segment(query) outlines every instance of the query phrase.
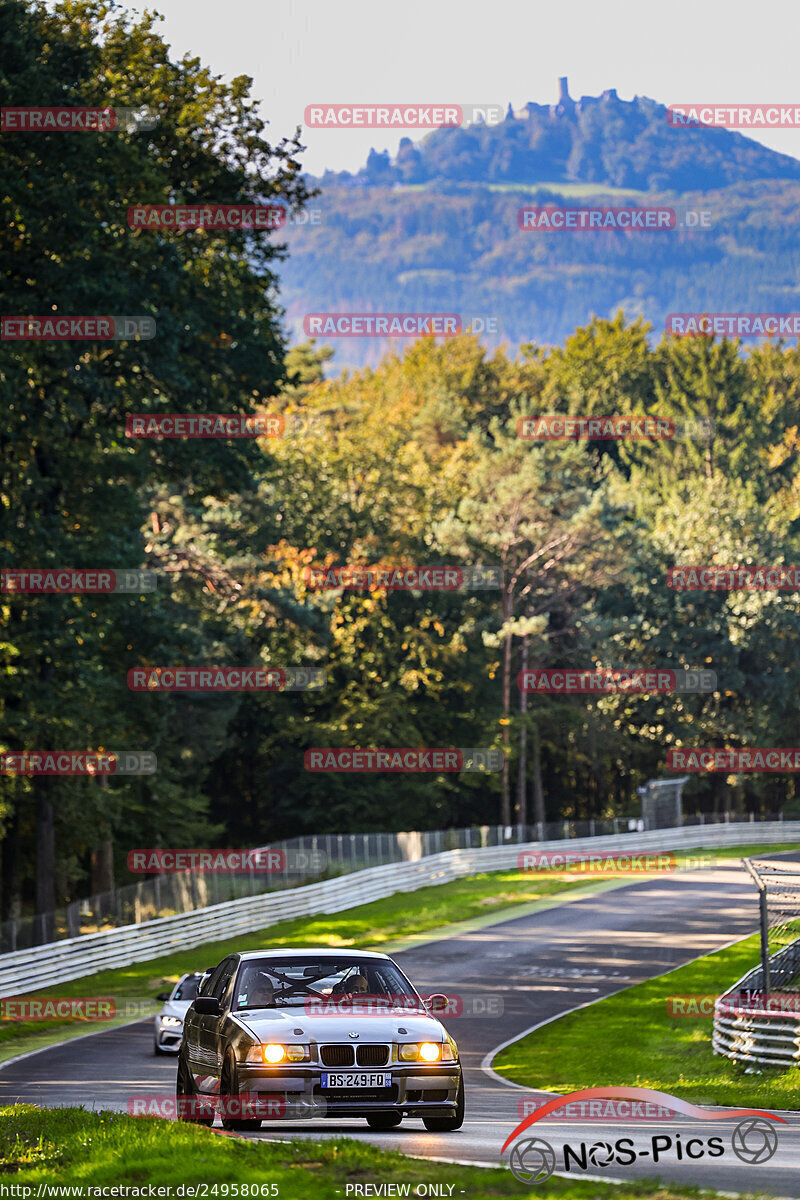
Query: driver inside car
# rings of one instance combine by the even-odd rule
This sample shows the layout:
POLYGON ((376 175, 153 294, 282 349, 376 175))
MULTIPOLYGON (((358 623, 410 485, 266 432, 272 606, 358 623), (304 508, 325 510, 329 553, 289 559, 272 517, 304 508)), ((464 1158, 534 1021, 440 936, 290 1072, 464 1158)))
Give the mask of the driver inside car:
POLYGON ((269 978, 259 973, 253 981, 251 986, 248 991, 248 1004, 257 1007, 271 1006, 274 1002, 274 988, 272 983, 269 978))

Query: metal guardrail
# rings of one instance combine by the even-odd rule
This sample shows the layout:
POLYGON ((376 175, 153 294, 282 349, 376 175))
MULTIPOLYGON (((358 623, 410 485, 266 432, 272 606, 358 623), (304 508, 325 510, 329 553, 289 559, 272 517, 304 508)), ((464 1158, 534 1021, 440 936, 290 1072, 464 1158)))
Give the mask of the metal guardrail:
POLYGON ((236 900, 187 913, 87 935, 0 956, 0 995, 9 997, 111 968, 152 959, 172 952, 251 933, 291 918, 337 912, 388 896, 446 882, 480 871, 500 870, 515 866, 524 850, 645 852, 722 847, 747 841, 753 844, 800 840, 800 821, 705 825, 589 838, 572 838, 449 851, 408 862, 386 864, 296 888, 236 900))
POLYGON ((770 895, 789 895, 791 908, 797 913, 800 899, 800 869, 766 863, 756 865, 745 859, 745 864, 759 890, 761 961, 715 1001, 712 1041, 713 1052, 748 1065, 777 1066, 785 1068, 800 1064, 800 937, 774 953, 770 954, 770 895))

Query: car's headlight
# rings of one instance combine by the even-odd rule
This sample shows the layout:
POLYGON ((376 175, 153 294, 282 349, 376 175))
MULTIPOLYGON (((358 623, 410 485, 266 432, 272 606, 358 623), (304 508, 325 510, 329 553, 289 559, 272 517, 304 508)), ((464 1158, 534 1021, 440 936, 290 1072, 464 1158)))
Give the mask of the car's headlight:
POLYGON ((399 1059, 406 1061, 421 1061, 431 1063, 441 1060, 442 1054, 442 1046, 436 1043, 428 1042, 420 1043, 407 1043, 399 1046, 399 1059))
POLYGON ((276 1065, 286 1062, 292 1063, 310 1061, 310 1051, 307 1045, 268 1043, 253 1046, 248 1050, 245 1061, 249 1063, 276 1065))
POLYGON ((183 1019, 173 1016, 166 1015, 160 1017, 160 1022, 162 1026, 169 1027, 178 1027, 183 1025, 183 1019))

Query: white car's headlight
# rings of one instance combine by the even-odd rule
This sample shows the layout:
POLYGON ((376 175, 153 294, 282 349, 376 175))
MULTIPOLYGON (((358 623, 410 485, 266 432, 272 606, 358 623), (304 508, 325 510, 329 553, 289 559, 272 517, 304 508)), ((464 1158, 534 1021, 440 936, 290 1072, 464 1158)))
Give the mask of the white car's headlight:
POLYGON ((442 1060, 442 1046, 437 1043, 429 1042, 401 1044, 399 1048, 399 1058, 404 1061, 419 1061, 431 1063, 442 1060))
POLYGON ((244 1061, 250 1063, 273 1065, 278 1065, 282 1063, 293 1063, 310 1061, 310 1051, 309 1046, 292 1044, 267 1043, 250 1047, 244 1061))
POLYGON ((183 1025, 183 1019, 173 1016, 166 1015, 160 1017, 160 1022, 163 1027, 179 1027, 183 1025))

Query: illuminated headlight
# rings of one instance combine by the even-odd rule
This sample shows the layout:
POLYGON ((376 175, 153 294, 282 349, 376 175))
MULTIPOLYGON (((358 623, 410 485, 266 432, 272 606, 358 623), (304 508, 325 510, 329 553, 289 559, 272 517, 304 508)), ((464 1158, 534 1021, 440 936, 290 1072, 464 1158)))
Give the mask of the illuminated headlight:
POLYGON ((163 1027, 179 1027, 183 1025, 182 1019, 174 1016, 160 1016, 160 1022, 163 1027))
POLYGON ((245 1061, 251 1063, 265 1063, 269 1065, 276 1065, 286 1062, 296 1063, 310 1060, 310 1051, 308 1045, 286 1045, 275 1043, 252 1046, 248 1051, 245 1061))
POLYGON ((442 1048, 439 1044, 428 1042, 402 1044, 399 1048, 399 1058, 404 1061, 421 1061, 430 1063, 439 1061, 442 1056, 442 1048))

